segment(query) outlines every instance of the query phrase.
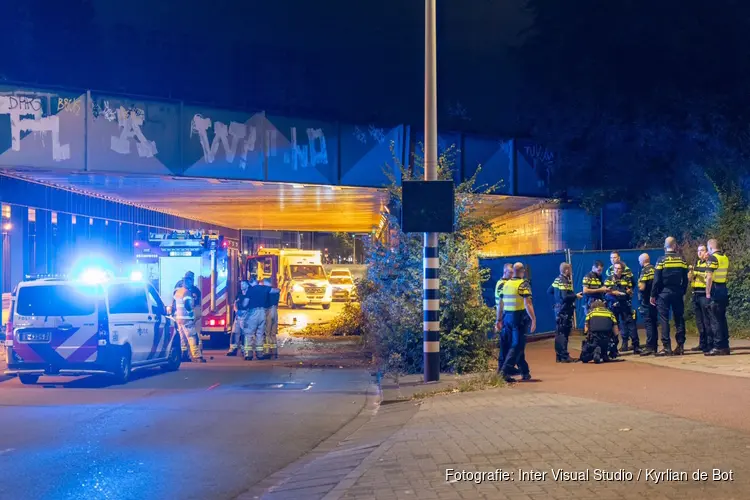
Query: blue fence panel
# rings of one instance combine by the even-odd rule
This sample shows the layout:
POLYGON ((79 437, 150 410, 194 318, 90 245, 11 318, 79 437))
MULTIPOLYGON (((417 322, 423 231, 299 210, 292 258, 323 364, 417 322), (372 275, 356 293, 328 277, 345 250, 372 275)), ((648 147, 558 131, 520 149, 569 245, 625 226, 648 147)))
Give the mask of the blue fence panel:
POLYGON ((523 262, 527 268, 527 277, 531 285, 534 308, 537 316, 537 326, 536 333, 547 333, 555 331, 555 320, 553 307, 554 303, 553 297, 547 294, 547 290, 559 273, 559 265, 566 260, 566 255, 563 251, 554 253, 514 256, 495 258, 479 259, 480 267, 490 269, 490 278, 483 286, 483 297, 488 305, 495 307, 494 294, 495 283, 502 277, 504 263, 523 262))
MULTIPOLYGON (((610 259, 611 251, 570 251, 574 288, 576 292, 582 291, 582 281, 584 276, 591 271, 593 264, 596 260, 600 260, 604 265, 604 274, 611 264, 610 259)), ((619 251, 621 259, 632 271, 637 278, 640 272, 640 265, 638 259, 642 253, 647 253, 650 257, 653 264, 663 251, 652 249, 635 249, 619 251)), ((576 308, 576 327, 582 329, 584 325, 584 318, 583 301, 578 301, 576 308)), ((637 290, 635 293, 634 307, 637 307, 637 290)), ((638 314, 637 321, 641 324, 642 320, 638 314)))

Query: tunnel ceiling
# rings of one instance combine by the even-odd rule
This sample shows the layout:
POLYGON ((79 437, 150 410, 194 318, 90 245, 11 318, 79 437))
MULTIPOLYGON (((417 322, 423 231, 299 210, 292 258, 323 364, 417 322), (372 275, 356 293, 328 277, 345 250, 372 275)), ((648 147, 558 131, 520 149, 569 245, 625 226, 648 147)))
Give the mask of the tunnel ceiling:
MULTIPOLYGON (((382 212, 387 204, 388 194, 386 190, 360 187, 326 186, 199 178, 52 172, 34 172, 2 172, 3 174, 134 204, 168 213, 232 228, 245 229, 315 231, 368 232, 379 225, 382 212)), ((502 196, 486 196, 479 209, 489 217, 495 217, 539 203, 539 199, 502 196)))

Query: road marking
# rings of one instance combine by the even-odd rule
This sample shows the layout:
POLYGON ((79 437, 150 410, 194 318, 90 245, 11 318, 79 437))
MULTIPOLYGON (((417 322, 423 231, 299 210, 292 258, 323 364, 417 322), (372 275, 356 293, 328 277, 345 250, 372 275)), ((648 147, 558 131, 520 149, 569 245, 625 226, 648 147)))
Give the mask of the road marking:
POLYGON ((217 383, 207 388, 208 391, 212 390, 221 385, 219 384, 221 383, 217 383))

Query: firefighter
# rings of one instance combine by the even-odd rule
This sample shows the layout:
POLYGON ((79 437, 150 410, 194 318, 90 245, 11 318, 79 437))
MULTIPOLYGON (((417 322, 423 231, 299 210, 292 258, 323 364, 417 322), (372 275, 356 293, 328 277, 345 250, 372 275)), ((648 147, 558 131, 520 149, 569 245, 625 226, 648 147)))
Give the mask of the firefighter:
POLYGON ((726 314, 728 303, 727 279, 729 264, 729 259, 720 249, 719 242, 715 239, 710 239, 707 244, 710 257, 708 264, 706 280, 706 298, 709 308, 713 333, 713 349, 706 354, 710 356, 721 356, 730 354, 729 341, 729 335, 726 314))
POLYGON ((511 376, 516 366, 520 370, 523 380, 531 380, 529 366, 525 359, 526 333, 534 333, 536 329, 536 319, 531 296, 531 288, 529 282, 524 278, 525 272, 524 265, 519 262, 513 265, 513 277, 503 285, 500 296, 496 328, 506 337, 505 341, 510 346, 500 372, 506 382, 514 382, 511 376))
POLYGON ((641 356, 648 356, 656 353, 658 346, 658 331, 657 327, 658 317, 657 308, 650 303, 650 299, 654 276, 654 267, 650 262, 650 256, 644 253, 639 256, 639 262, 641 266, 641 270, 638 281, 638 285, 640 300, 639 311, 644 320, 644 324, 646 332, 646 348, 641 352, 641 356))
POLYGON ((235 300, 234 305, 235 318, 232 328, 231 339, 229 349, 225 356, 236 356, 239 348, 240 340, 243 335, 247 335, 248 330, 249 308, 250 304, 249 293, 250 284, 247 280, 240 281, 240 292, 235 300))
POLYGON ((663 349, 656 354, 658 356, 684 355, 685 330, 684 307, 684 297, 688 283, 688 265, 684 258, 677 254, 677 243, 675 237, 668 237, 665 241, 665 255, 659 258, 656 264, 650 302, 657 307, 662 339, 663 349), (673 315, 675 325, 677 348, 672 352, 669 326, 670 309, 673 315))
POLYGON ((710 256, 705 245, 700 245, 697 249, 698 260, 695 266, 690 266, 688 274, 688 279, 692 286, 692 302, 696 320, 696 325, 699 335, 699 345, 689 351, 708 353, 713 349, 713 331, 711 321, 711 313, 709 310, 706 294, 707 275, 711 272, 708 268, 709 264, 710 256))
POLYGON ((635 312, 632 307, 632 277, 627 277, 624 272, 625 266, 623 262, 616 262, 613 266, 614 270, 613 275, 606 280, 604 285, 610 290, 606 297, 610 310, 618 320, 621 327, 622 345, 621 352, 633 351, 634 354, 641 354, 639 336, 637 332, 635 320, 635 312), (632 346, 628 344, 632 341, 632 346))
MULTIPOLYGON (((195 328, 197 332, 202 351, 202 342, 200 339, 201 330, 202 304, 202 295, 200 289, 195 286, 195 274, 191 271, 187 271, 185 275, 175 286, 175 291, 184 286, 189 290, 192 298, 194 308, 193 312, 194 314, 195 328)), ((191 359, 188 349, 187 341, 182 342, 182 357, 184 361, 188 361, 191 359)), ((173 301, 173 310, 175 310, 175 305, 173 301)))
POLYGON ((568 351, 568 346, 569 336, 572 330, 574 312, 576 299, 582 298, 582 293, 575 294, 572 282, 572 269, 570 264, 564 262, 560 264, 560 274, 548 289, 548 293, 554 296, 555 303, 554 307, 556 318, 556 329, 555 344, 556 362, 561 363, 568 363, 573 362, 568 351))
POLYGON ((603 301, 596 300, 591 303, 591 311, 586 315, 585 322, 584 333, 586 336, 581 354, 581 362, 586 363, 593 360, 597 364, 616 358, 618 351, 612 349, 613 339, 615 343, 618 335, 618 324, 617 319, 613 313, 607 309, 603 301))
POLYGON ((595 300, 604 300, 606 294, 609 290, 605 286, 602 278, 603 264, 602 262, 597 260, 593 263, 591 271, 584 276, 583 281, 584 310, 587 314, 591 304, 595 300))
POLYGON ((610 255, 611 266, 607 269, 606 274, 606 279, 611 278, 614 274, 614 268, 617 263, 622 263, 623 267, 623 276, 627 279, 631 281, 633 287, 635 286, 634 275, 632 271, 621 259, 621 257, 618 251, 613 251, 610 255))
POLYGON ((190 360, 198 362, 204 363, 207 361, 203 357, 200 341, 195 324, 195 316, 194 311, 196 307, 193 297, 188 287, 189 279, 183 279, 183 286, 175 290, 173 297, 176 324, 183 346, 188 346, 189 350, 190 360))
POLYGON ((253 359, 253 353, 258 360, 263 358, 265 328, 265 309, 268 303, 269 287, 259 286, 257 279, 253 278, 250 284, 248 295, 249 300, 248 311, 247 328, 244 335, 244 358, 249 361, 253 359))
POLYGON ((495 291, 495 306, 497 307, 499 303, 499 298, 501 289, 505 282, 509 281, 512 277, 513 273, 513 265, 509 263, 505 263, 503 270, 503 275, 501 279, 496 282, 495 291))
POLYGON ((269 297, 269 303, 266 312, 265 334, 266 336, 265 345, 267 356, 278 360, 278 347, 277 343, 278 323, 278 307, 280 295, 280 290, 272 286, 271 279, 265 278, 263 284, 270 288, 269 297))

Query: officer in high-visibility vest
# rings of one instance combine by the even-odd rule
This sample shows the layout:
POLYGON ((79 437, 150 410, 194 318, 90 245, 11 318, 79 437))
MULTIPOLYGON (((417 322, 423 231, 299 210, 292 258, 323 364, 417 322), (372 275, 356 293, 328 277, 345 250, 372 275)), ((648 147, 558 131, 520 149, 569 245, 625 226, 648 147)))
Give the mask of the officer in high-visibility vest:
POLYGON ((554 296, 555 301, 554 308, 556 319, 556 331, 555 342, 556 362, 561 363, 570 363, 574 361, 570 356, 568 349, 569 336, 572 330, 573 316, 576 300, 582 297, 582 293, 575 294, 572 279, 572 269, 570 263, 564 262, 560 264, 560 274, 548 289, 548 293, 554 296))
POLYGON ((495 291, 495 307, 497 308, 499 301, 500 292, 504 284, 512 278, 513 272, 513 265, 507 262, 504 266, 502 278, 496 282, 495 291))
POLYGON ((692 285, 692 302, 696 320, 696 324, 699 335, 699 345, 689 350, 696 352, 710 353, 713 348, 713 330, 711 322, 711 317, 706 296, 706 283, 708 274, 712 274, 713 270, 708 268, 711 257, 707 250, 706 246, 700 245, 697 249, 698 260, 695 266, 691 266, 687 277, 692 285))
POLYGON ((526 334, 536 332, 536 318, 532 301, 530 284, 525 278, 525 269, 523 264, 519 262, 513 265, 513 278, 503 285, 497 310, 497 318, 496 327, 505 337, 510 347, 503 363, 499 370, 504 379, 508 382, 515 381, 511 376, 516 366, 520 370, 523 380, 531 380, 530 370, 525 358, 526 334))
POLYGON ((604 300, 606 294, 610 290, 604 286, 604 281, 602 277, 603 267, 603 262, 596 260, 593 264, 590 272, 585 275, 582 281, 584 302, 584 311, 587 315, 591 303, 595 300, 604 300))
POLYGON ((605 305, 603 301, 599 300, 594 300, 591 305, 591 309, 585 318, 584 334, 585 338, 580 359, 584 364, 593 361, 597 364, 608 361, 617 357, 617 349, 612 347, 616 343, 618 332, 618 324, 616 316, 605 305))
POLYGON ((624 262, 617 262, 613 265, 614 273, 605 282, 605 286, 611 290, 606 296, 608 302, 609 308, 618 320, 621 327, 622 343, 621 352, 633 351, 634 354, 641 354, 640 341, 635 320, 635 312, 632 307, 632 298, 633 294, 632 285, 632 272, 629 278, 624 274, 624 262), (632 342, 632 347, 628 345, 629 341, 632 342))
POLYGON ((650 303, 651 293, 655 272, 655 268, 650 262, 650 256, 646 253, 639 255, 639 262, 641 266, 641 270, 638 281, 638 285, 640 300, 639 311, 644 321, 644 325, 646 332, 646 347, 641 351, 641 356, 648 356, 656 354, 658 347, 658 312, 656 307, 650 303))
POLYGON ((657 260, 651 294, 650 304, 657 306, 663 346, 656 356, 684 355, 684 344, 686 338, 684 312, 684 297, 688 284, 688 265, 684 258, 677 253, 677 241, 673 236, 665 239, 665 254, 657 260), (670 309, 673 316, 675 325, 677 347, 674 352, 672 351, 669 325, 670 309))
POLYGON ((611 278, 614 274, 616 264, 622 263, 623 267, 623 271, 622 273, 626 279, 628 279, 635 285, 634 275, 632 271, 621 259, 620 253, 617 251, 612 251, 610 255, 610 259, 611 265, 607 270, 605 274, 606 279, 611 278))
POLYGON ((195 318, 194 309, 201 306, 196 306, 191 292, 187 285, 189 280, 185 279, 181 287, 175 290, 173 297, 175 306, 174 318, 182 341, 189 347, 190 360, 198 362, 205 363, 206 361, 203 357, 198 333, 195 324, 195 318))
POLYGON ((728 303, 728 293, 727 286, 729 259, 720 249, 719 242, 715 239, 710 239, 707 244, 710 257, 708 263, 706 282, 706 297, 711 315, 711 321, 713 332, 713 349, 706 354, 710 356, 721 356, 730 354, 729 341, 729 335, 726 314, 728 303))

